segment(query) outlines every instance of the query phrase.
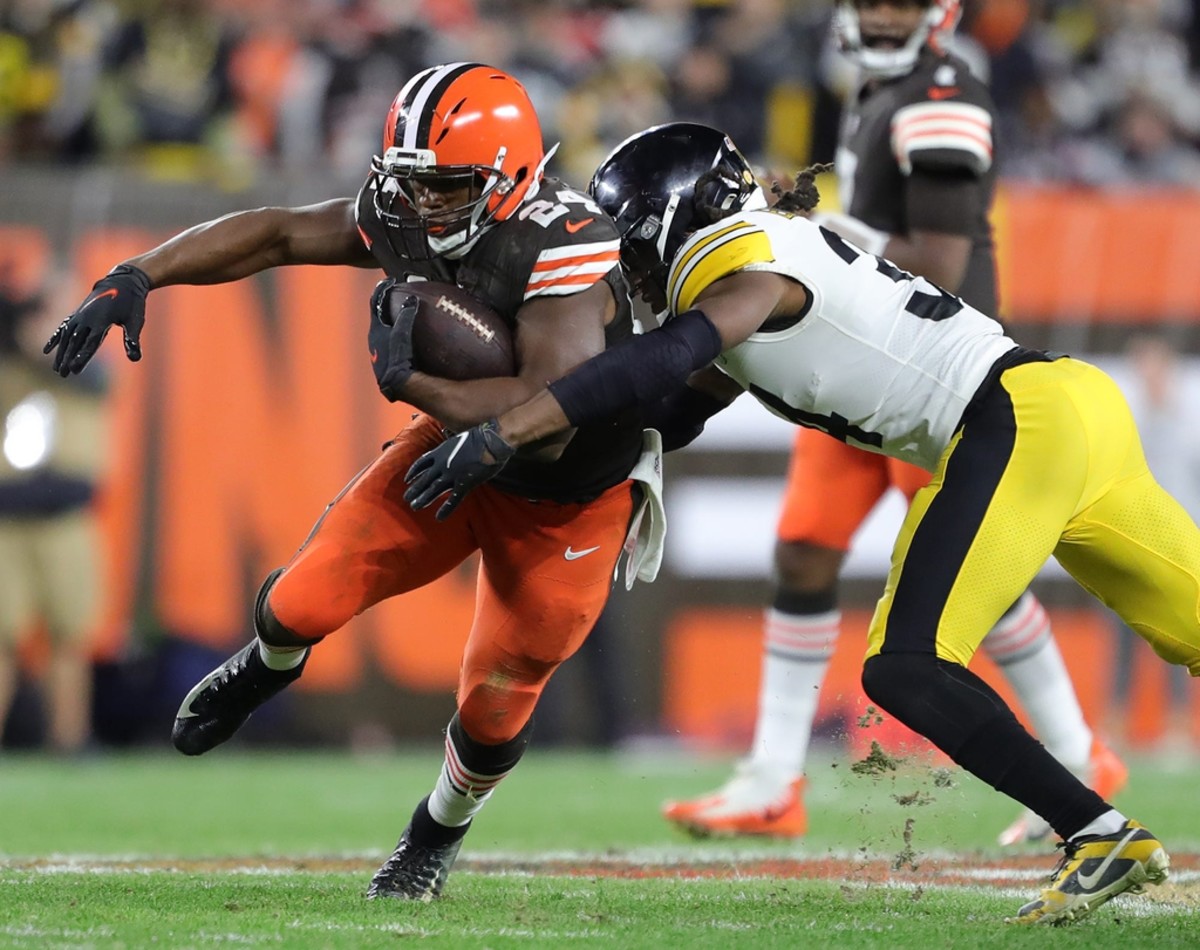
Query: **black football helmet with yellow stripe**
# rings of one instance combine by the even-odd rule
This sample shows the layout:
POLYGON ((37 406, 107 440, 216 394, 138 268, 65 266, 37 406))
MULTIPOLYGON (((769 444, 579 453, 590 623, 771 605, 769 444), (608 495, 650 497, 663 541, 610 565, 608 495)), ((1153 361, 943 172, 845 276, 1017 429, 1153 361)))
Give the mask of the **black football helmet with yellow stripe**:
POLYGON ((621 237, 621 263, 636 293, 641 295, 658 313, 665 309, 667 280, 670 263, 690 233, 727 215, 767 204, 748 161, 724 132, 696 123, 678 122, 653 127, 624 140, 601 163, 589 184, 589 194, 616 223, 621 237))

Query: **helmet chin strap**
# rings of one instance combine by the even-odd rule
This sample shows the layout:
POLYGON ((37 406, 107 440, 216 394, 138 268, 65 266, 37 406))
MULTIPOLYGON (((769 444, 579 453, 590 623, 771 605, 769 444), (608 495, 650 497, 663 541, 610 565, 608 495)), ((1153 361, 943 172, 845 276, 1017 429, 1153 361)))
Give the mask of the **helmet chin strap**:
POLYGON ((744 211, 763 210, 767 209, 769 206, 763 187, 757 185, 747 196, 740 209, 744 211))
POLYGON ((545 170, 551 159, 558 149, 561 143, 556 142, 551 148, 547 150, 543 158, 538 164, 534 170, 531 183, 525 195, 522 200, 522 203, 535 197, 540 189, 545 170))
POLYGON ((667 264, 665 246, 672 222, 680 202, 680 196, 676 193, 671 196, 665 208, 655 246, 659 259, 667 264))

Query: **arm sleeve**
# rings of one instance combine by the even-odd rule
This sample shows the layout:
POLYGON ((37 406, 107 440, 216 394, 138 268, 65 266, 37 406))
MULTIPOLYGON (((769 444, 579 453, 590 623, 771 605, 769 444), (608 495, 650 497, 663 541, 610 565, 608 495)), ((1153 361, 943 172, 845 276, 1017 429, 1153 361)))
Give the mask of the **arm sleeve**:
POLYGON ((719 332, 703 312, 692 309, 669 321, 662 327, 639 336, 593 357, 548 387, 573 427, 598 421, 633 406, 648 407, 685 384, 691 373, 706 366, 720 354, 722 347, 719 332))

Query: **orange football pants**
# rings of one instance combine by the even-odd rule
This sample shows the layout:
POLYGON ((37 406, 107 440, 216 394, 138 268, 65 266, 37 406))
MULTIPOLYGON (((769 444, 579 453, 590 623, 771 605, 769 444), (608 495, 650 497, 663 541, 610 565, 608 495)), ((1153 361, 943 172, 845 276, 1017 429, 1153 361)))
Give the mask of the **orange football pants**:
MULTIPOLYGON (((567 504, 521 499, 485 484, 474 490, 444 523, 433 517, 439 503, 415 513, 403 499, 405 473, 419 456, 443 441, 441 426, 427 416, 418 416, 330 505, 270 591, 268 603, 277 620, 299 638, 314 641, 337 630, 353 617, 382 600, 420 587, 451 571, 476 550, 481 552, 474 619, 464 653, 457 695, 461 723, 474 740, 492 745, 513 739, 530 719, 539 694, 553 671, 582 644, 606 603, 633 509, 632 482, 618 484, 590 503, 567 504)), ((437 638, 439 630, 416 630, 403 634, 437 638)))
POLYGON ((854 533, 891 485, 903 492, 908 500, 931 479, 931 473, 913 465, 850 446, 814 429, 798 428, 788 470, 783 504, 777 528, 778 540, 790 542, 802 542, 847 552, 854 533))

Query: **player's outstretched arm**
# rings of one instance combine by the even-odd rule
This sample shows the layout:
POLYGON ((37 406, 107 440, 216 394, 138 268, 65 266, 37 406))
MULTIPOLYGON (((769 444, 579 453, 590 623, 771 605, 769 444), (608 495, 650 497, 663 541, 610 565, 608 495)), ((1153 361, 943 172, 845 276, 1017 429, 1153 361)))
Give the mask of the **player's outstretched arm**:
POLYGON ((64 377, 81 371, 95 354, 112 326, 122 326, 127 357, 134 362, 141 358, 140 333, 143 327, 146 295, 154 288, 175 284, 212 284, 236 280, 268 268, 290 263, 369 265, 374 262, 357 233, 352 199, 341 199, 303 208, 265 208, 233 214, 190 228, 150 251, 121 263, 97 282, 79 307, 63 320, 44 347, 44 353, 54 353, 53 369, 64 377))

